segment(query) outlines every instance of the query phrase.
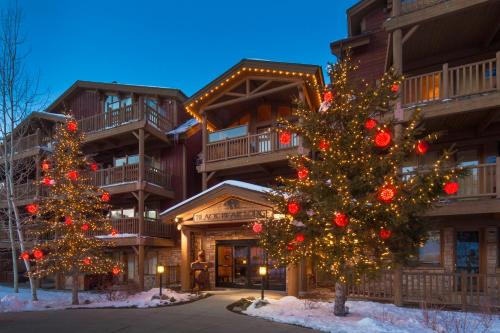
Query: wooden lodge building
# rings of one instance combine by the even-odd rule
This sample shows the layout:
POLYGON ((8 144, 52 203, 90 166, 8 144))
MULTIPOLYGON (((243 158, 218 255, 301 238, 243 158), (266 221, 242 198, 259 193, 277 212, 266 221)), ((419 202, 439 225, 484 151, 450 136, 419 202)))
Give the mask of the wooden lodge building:
MULTIPOLYGON (((84 150, 101 165, 93 181, 112 193, 112 225, 121 233, 112 254, 124 262, 126 269, 121 280, 135 282, 143 289, 157 284, 155 266, 160 263, 168 266, 167 283, 179 283, 185 291, 193 287, 192 263, 198 261, 208 272, 208 288, 227 287, 249 288, 260 287, 258 267, 271 261, 257 245, 256 236, 244 226, 255 219, 274 213, 264 196, 277 175, 293 175, 286 158, 289 154, 310 154, 299 137, 293 137, 289 144, 281 145, 274 130, 280 117, 292 119, 293 98, 300 100, 314 110, 319 108, 324 81, 320 66, 256 60, 242 60, 188 98, 180 90, 150 87, 77 81, 44 112, 33 113, 28 119, 33 125, 19 158, 29 158, 38 163, 49 152, 51 131, 64 108, 71 108, 86 136, 84 150)), ((497 73, 500 66, 500 2, 495 0, 361 0, 347 11, 349 37, 330 43, 331 53, 341 58, 349 47, 354 61, 360 61, 359 77, 374 81, 392 66, 406 77, 394 113, 397 121, 404 123, 416 108, 422 108, 425 130, 442 132, 441 138, 423 158, 409 162, 402 172, 411 173, 417 165, 431 164, 441 150, 456 143, 455 160, 471 171, 460 183, 459 194, 443 201, 425 216, 432 229, 413 264, 401 271, 383 272, 381 279, 349 287, 350 296, 403 303, 427 301, 455 306, 475 306, 491 301, 498 305, 500 297, 500 194, 500 77, 497 73)), ((298 265, 270 270, 265 288, 285 290, 293 296, 328 283, 309 261, 298 265)), ((8 261, 0 256, 0 279, 8 281, 8 261)), ((44 194, 35 187, 26 184, 28 198, 44 194)), ((84 277, 82 287, 91 288, 98 277, 84 277)), ((31 179, 40 177, 37 169, 31 179)), ((7 241, 0 244, 7 249, 7 241)))

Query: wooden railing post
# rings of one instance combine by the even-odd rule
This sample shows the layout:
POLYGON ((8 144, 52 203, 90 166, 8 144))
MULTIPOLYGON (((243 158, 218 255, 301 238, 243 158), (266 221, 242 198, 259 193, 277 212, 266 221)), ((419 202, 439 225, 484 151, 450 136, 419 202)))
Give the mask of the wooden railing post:
POLYGON ((224 140, 224 157, 226 161, 228 159, 229 149, 228 139, 227 136, 224 140))
POLYGON ((441 91, 441 99, 447 99, 449 96, 449 74, 448 63, 444 63, 442 69, 442 86, 440 87, 441 91))
POLYGON ((462 270, 460 275, 461 295, 461 302, 462 310, 465 311, 467 306, 467 286, 466 275, 465 271, 462 270))
POLYGON ((495 172, 495 176, 496 180, 495 187, 496 197, 499 198, 500 196, 500 158, 498 155, 496 158, 495 172))
POLYGON ((397 306, 402 306, 403 304, 403 281, 402 270, 399 266, 393 270, 393 279, 394 286, 393 284, 394 290, 394 304, 397 306))
POLYGON ((251 154, 251 148, 250 137, 250 133, 247 133, 247 156, 250 156, 251 154))
POLYGON ((496 54, 496 90, 499 91, 500 91, 500 52, 499 50, 496 54))

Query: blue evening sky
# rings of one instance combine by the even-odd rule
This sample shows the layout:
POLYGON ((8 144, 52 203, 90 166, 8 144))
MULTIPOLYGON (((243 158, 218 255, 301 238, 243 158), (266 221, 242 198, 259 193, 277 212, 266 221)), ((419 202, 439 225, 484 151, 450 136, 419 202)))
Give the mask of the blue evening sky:
MULTIPOLYGON (((24 11, 24 28, 30 50, 29 68, 40 71, 40 84, 42 91, 50 90, 50 100, 54 99, 77 80, 112 82, 180 88, 189 96, 243 58, 255 58, 279 61, 318 64, 325 68, 328 61, 336 61, 329 49, 329 42, 346 37, 346 10, 358 0, 286 0, 217 0, 213 1, 109 0, 18 0, 24 11)), ((4 7, 9 0, 0 0, 4 7)))

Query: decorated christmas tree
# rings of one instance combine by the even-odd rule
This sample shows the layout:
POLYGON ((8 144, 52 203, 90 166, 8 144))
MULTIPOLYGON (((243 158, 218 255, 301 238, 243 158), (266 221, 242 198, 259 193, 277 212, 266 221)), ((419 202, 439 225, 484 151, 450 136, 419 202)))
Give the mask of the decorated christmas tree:
POLYGON ((121 266, 106 255, 105 249, 112 244, 91 235, 100 234, 109 234, 113 232, 108 214, 110 195, 102 190, 92 185, 90 173, 97 171, 97 164, 87 159, 81 149, 83 135, 78 130, 76 121, 69 117, 67 121, 56 128, 54 151, 50 157, 42 162, 43 177, 40 185, 48 188, 48 196, 35 203, 26 206, 26 211, 30 215, 29 223, 33 225, 31 229, 37 241, 34 248, 29 251, 22 253, 23 257, 34 262, 32 275, 39 278, 58 273, 62 273, 72 277, 72 304, 78 304, 78 277, 82 274, 99 274, 112 273, 117 276, 121 271, 121 266))
POLYGON ((360 283, 362 275, 373 276, 382 269, 398 267, 415 254, 426 237, 426 224, 420 217, 440 196, 454 194, 458 189, 457 178, 460 172, 450 162, 451 151, 444 151, 439 159, 427 165, 422 164, 422 156, 426 154, 430 144, 437 139, 437 134, 425 134, 420 125, 419 111, 415 112, 407 124, 394 121, 393 110, 403 80, 392 71, 385 73, 375 86, 350 79, 357 68, 348 57, 330 68, 331 86, 326 90, 320 110, 312 111, 299 104, 294 113, 297 121, 282 120, 279 138, 282 143, 288 143, 294 134, 299 135, 312 153, 312 157, 302 155, 289 157, 289 162, 296 171, 296 178, 278 178, 279 184, 269 196, 277 211, 273 218, 258 222, 252 228, 260 237, 261 246, 282 265, 297 263, 307 258, 314 259, 318 269, 330 274, 335 284, 335 315, 346 315, 346 288, 349 283, 360 283), (420 161, 410 167, 411 173, 403 173, 408 161, 420 161))

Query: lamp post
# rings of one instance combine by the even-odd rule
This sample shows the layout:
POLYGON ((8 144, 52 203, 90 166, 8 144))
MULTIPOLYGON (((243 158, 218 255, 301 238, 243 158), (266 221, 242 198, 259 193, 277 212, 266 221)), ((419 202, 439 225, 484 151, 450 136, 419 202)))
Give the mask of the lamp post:
POLYGON ((157 272, 159 275, 159 295, 161 298, 162 294, 162 274, 164 273, 165 269, 165 267, 164 266, 160 264, 161 265, 157 265, 157 272))
POLYGON ((260 275, 262 279, 261 284, 261 299, 264 300, 264 287, 265 277, 267 274, 267 266, 264 265, 259 267, 259 275, 260 275))

